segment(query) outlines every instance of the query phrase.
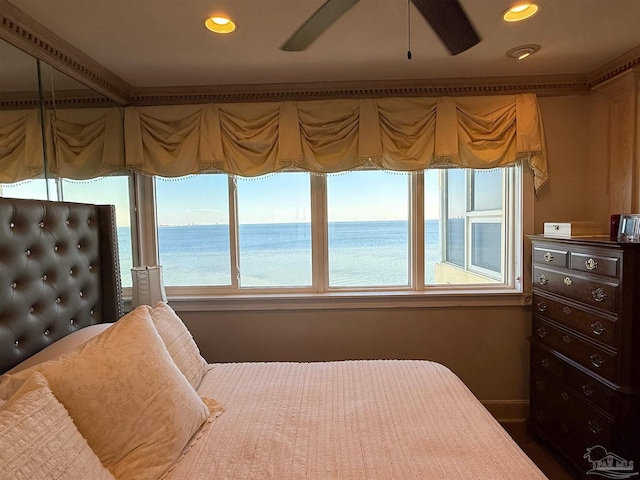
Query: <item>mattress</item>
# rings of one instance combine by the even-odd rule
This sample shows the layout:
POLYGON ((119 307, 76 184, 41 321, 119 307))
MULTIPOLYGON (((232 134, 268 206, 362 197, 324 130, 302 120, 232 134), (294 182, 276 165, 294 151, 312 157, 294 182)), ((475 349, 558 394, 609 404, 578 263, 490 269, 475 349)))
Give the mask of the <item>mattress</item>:
POLYGON ((207 479, 275 479, 279 480, 322 479, 520 479, 546 479, 456 375, 440 364, 424 361, 377 360, 312 363, 247 363, 211 365, 198 390, 199 394, 215 398, 226 406, 225 412, 203 430, 183 457, 170 471, 167 478, 174 480, 207 479))

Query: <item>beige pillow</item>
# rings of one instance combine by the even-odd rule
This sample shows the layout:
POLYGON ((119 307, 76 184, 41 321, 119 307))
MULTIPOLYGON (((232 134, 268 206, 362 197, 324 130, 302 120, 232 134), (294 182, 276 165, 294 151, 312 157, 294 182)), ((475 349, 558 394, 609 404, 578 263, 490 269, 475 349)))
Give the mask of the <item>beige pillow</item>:
POLYGON ((176 365, 194 388, 198 388, 200 384, 207 367, 207 363, 201 355, 199 350, 189 331, 181 320, 170 306, 162 302, 158 302, 151 312, 151 317, 156 328, 160 336, 163 340, 168 351, 176 365))
POLYGON ((10 374, 19 372, 40 363, 59 357, 59 356, 72 350, 110 327, 114 323, 103 323, 84 327, 56 341, 14 367, 5 373, 10 374))
POLYGON ((122 318, 110 328, 74 350, 54 359, 8 377, 23 379, 34 370, 41 372, 48 380, 54 394, 67 409, 77 426, 103 464, 119 479, 156 479, 174 463, 192 436, 207 419, 209 410, 172 360, 150 317, 150 307, 140 306, 122 318))
POLYGON ((100 462, 78 430, 62 404, 55 398, 43 376, 35 371, 0 409, 0 478, 6 479, 27 480, 49 479, 66 480, 88 479, 97 480, 114 480, 113 476, 100 462))

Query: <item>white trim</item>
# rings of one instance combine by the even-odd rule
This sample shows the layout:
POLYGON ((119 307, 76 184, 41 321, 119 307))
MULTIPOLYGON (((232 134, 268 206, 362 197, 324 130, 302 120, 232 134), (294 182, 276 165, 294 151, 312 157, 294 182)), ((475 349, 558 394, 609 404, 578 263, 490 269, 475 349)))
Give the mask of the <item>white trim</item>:
POLYGON ((314 310, 404 308, 478 307, 502 307, 527 306, 531 304, 531 294, 480 290, 465 293, 442 290, 438 292, 331 292, 319 294, 311 293, 286 294, 228 295, 197 295, 181 296, 168 294, 168 301, 176 311, 216 312, 223 311, 262 311, 285 310, 314 310))

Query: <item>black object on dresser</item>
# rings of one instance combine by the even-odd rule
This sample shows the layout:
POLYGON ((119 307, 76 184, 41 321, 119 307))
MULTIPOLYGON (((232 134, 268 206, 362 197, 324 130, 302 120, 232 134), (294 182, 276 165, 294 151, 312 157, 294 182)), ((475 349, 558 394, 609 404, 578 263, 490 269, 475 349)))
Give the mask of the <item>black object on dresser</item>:
POLYGON ((531 355, 531 392, 530 413, 527 423, 529 428, 556 447, 584 478, 600 478, 608 467, 597 460, 613 461, 632 472, 640 471, 640 244, 619 244, 600 237, 561 239, 530 235, 532 243, 533 281, 531 355))

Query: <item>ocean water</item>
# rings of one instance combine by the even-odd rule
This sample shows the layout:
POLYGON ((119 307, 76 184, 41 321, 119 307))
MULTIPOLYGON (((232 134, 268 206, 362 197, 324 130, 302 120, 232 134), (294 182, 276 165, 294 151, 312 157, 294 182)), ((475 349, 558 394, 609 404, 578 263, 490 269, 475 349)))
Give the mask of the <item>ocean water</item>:
MULTIPOLYGON (((328 235, 329 284, 334 287, 405 286, 409 285, 409 227, 407 221, 370 221, 366 222, 334 222, 329 224, 328 235)), ((311 227, 309 223, 289 223, 285 224, 242 224, 239 229, 239 262, 241 287, 273 287, 310 286, 312 281, 311 248, 311 227)), ((161 226, 158 230, 160 262, 163 266, 164 282, 166 286, 212 285, 222 286, 231 284, 229 234, 228 225, 190 225, 186 226, 161 226)), ((438 220, 427 220, 425 224, 425 283, 434 283, 434 264, 441 260, 438 220)), ((121 251, 130 251, 129 228, 119 228, 121 251)), ((129 267, 123 256, 121 261, 125 281, 129 267)))

